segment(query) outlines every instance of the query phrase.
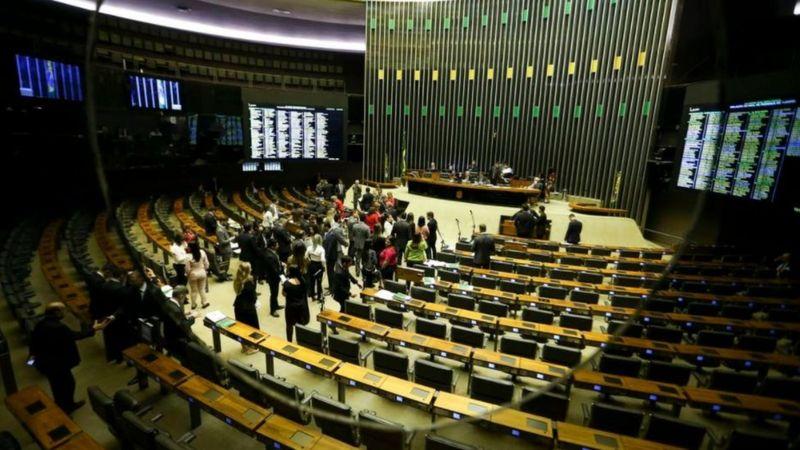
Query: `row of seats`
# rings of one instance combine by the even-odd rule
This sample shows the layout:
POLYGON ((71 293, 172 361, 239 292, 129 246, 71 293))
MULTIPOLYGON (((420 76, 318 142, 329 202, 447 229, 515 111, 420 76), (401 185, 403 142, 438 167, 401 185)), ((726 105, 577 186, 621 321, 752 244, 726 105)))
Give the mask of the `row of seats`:
POLYGON ((116 219, 119 226, 120 235, 122 242, 128 253, 134 259, 138 261, 141 266, 151 269, 155 275, 163 280, 169 280, 175 274, 171 264, 168 264, 163 256, 160 259, 158 254, 154 252, 133 233, 133 228, 137 225, 138 219, 138 207, 132 202, 123 202, 116 210, 116 219))
POLYGON ((31 220, 21 222, 6 234, 0 254, 0 284, 4 298, 10 312, 19 324, 19 328, 23 333, 23 338, 27 339, 38 321, 37 309, 41 304, 35 300, 36 295, 28 279, 31 273, 31 265, 41 232, 41 225, 31 220))

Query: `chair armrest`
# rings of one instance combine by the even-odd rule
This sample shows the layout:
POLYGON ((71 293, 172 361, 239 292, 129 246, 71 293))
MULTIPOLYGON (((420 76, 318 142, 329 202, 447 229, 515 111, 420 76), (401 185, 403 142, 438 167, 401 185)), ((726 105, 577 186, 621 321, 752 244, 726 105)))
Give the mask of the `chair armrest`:
POLYGON ((179 438, 177 440, 178 443, 188 444, 196 438, 196 435, 191 432, 187 432, 179 438))
POLYGON ((581 403, 581 408, 583 416, 583 425, 587 425, 589 423, 590 413, 590 407, 585 403, 581 403))
POLYGON ((164 417, 164 414, 162 413, 158 413, 156 414, 150 418, 150 422, 153 423, 155 423, 160 420, 164 417))
POLYGON ((312 390, 304 399, 300 401, 300 405, 305 405, 309 403, 314 395, 314 394, 318 394, 320 393, 316 390, 312 390))
POLYGON ((454 375, 451 388, 451 392, 455 392, 455 387, 457 386, 457 382, 459 378, 458 375, 458 373, 454 373, 454 375))
POLYGON ((145 405, 134 411, 133 411, 136 416, 141 417, 152 410, 154 406, 150 405, 145 405))
POLYGON ((404 448, 406 449, 410 448, 412 442, 416 434, 416 431, 412 431, 407 433, 404 441, 404 448))
POLYGON ((365 366, 368 358, 374 351, 374 348, 371 349, 367 351, 367 352, 360 355, 359 358, 365 366))

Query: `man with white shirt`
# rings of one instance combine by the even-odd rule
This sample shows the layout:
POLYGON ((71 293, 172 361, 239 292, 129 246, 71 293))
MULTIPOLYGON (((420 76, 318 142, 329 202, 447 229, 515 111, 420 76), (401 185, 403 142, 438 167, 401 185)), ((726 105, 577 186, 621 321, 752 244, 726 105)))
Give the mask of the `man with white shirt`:
POLYGON ((273 224, 279 218, 279 213, 275 204, 271 203, 265 210, 263 215, 262 226, 265 228, 272 228, 273 224))
POLYGON ((175 283, 179 285, 186 285, 188 280, 185 271, 185 265, 188 261, 190 257, 186 250, 186 245, 182 233, 176 233, 173 239, 173 242, 170 249, 173 267, 176 273, 175 283))

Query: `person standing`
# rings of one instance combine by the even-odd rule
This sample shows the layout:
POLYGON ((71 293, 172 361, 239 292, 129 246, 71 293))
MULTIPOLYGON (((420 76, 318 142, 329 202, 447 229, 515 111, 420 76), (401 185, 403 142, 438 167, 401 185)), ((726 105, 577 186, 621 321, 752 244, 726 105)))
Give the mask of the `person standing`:
POLYGON ((426 240, 427 248, 427 253, 428 259, 435 259, 437 255, 435 247, 437 240, 438 227, 438 223, 434 216, 434 212, 430 211, 426 213, 427 219, 427 223, 428 235, 426 240))
POLYGON ((398 253, 395 244, 395 237, 390 237, 385 240, 385 247, 379 254, 379 265, 381 273, 383 279, 389 280, 393 280, 395 271, 398 265, 398 253))
POLYGON ((549 222, 545 210, 545 206, 541 205, 539 207, 539 212, 536 227, 535 237, 538 239, 547 239, 547 229, 549 222))
POLYGON ((188 275, 188 279, 190 290, 190 298, 192 310, 197 308, 196 301, 199 294, 202 308, 207 308, 209 305, 206 293, 209 262, 206 252, 200 248, 199 243, 196 241, 189 244, 189 248, 191 256, 189 260, 186 264, 186 271, 188 275))
POLYGON ((309 295, 321 303, 323 302, 323 293, 322 284, 324 272, 324 264, 326 261, 325 250, 322 244, 322 238, 319 234, 315 234, 310 245, 306 251, 306 255, 309 261, 309 267, 308 271, 309 275, 309 295))
POLYGON ((262 252, 262 261, 264 265, 264 274, 270 290, 270 315, 273 317, 279 317, 278 311, 284 308, 278 304, 278 295, 280 287, 280 279, 283 272, 281 262, 277 252, 278 244, 274 239, 269 239, 266 246, 262 252))
POLYGON ((491 257, 495 252, 495 244, 493 239, 486 231, 487 229, 485 224, 479 224, 479 235, 474 238, 472 246, 474 255, 473 257, 473 261, 477 267, 489 269, 490 265, 491 257))
POLYGON ((564 240, 568 243, 575 245, 579 244, 581 240, 582 224, 576 217, 574 214, 570 214, 568 227, 566 232, 564 240))
POLYGON ((292 342, 294 325, 298 323, 304 325, 308 324, 310 318, 310 314, 308 302, 308 288, 299 267, 291 265, 288 269, 288 277, 283 284, 283 295, 285 299, 285 324, 287 341, 292 342))
POLYGON ((208 209, 203 217, 203 224, 205 232, 207 236, 214 236, 217 230, 218 224, 214 209, 208 209))
POLYGON ((422 235, 418 233, 415 233, 410 244, 408 244, 405 251, 406 266, 412 266, 415 264, 423 264, 426 260, 426 254, 427 246, 426 242, 422 239, 422 235))
POLYGON ((414 234, 419 234, 423 241, 427 242, 429 234, 429 230, 426 224, 425 217, 421 216, 417 219, 417 224, 415 228, 414 234))
POLYGON ((362 211, 367 211, 372 205, 374 201, 374 196, 371 192, 370 187, 366 187, 364 195, 361 199, 360 205, 362 211))
POLYGON ((517 237, 529 238, 534 228, 537 218, 530 210, 530 206, 526 203, 522 205, 522 210, 514 215, 514 224, 517 237))
POLYGON ((30 356, 35 367, 47 378, 50 385, 54 401, 65 413, 70 414, 85 404, 83 400, 76 402, 74 399, 75 381, 72 371, 81 361, 76 341, 91 336, 93 332, 92 328, 78 332, 73 331, 62 322, 65 315, 66 307, 62 302, 51 302, 45 308, 44 318, 35 326, 31 335, 30 356))
POLYGON ((245 223, 236 239, 240 252, 239 257, 239 261, 252 263, 256 255, 255 248, 255 242, 253 234, 253 223, 245 223))
POLYGON ((347 240, 344 235, 341 225, 338 220, 334 219, 332 228, 326 233, 323 243, 326 259, 326 270, 328 278, 329 289, 333 294, 334 286, 334 272, 335 266, 342 253, 341 248, 347 246, 347 240))
POLYGON ((333 295, 334 299, 340 306, 340 311, 344 311, 344 302, 351 297, 350 288, 351 290, 351 283, 355 284, 360 288, 362 287, 349 271, 352 264, 352 259, 347 255, 341 257, 334 267, 334 280, 333 295))
POLYGON ((412 231, 413 215, 407 213, 404 220, 403 216, 395 222, 392 230, 392 234, 395 238, 394 242, 398 253, 398 264, 402 262, 402 255, 404 254, 406 246, 412 235, 412 231), (409 222, 410 219, 412 222, 409 222))
MULTIPOLYGON (((233 284, 234 291, 236 295, 234 302, 234 311, 235 319, 257 329, 259 328, 259 322, 256 305, 257 298, 256 291, 256 285, 252 275, 252 268, 249 263, 243 262, 238 267, 233 284)), ((242 343, 242 353, 251 354, 259 351, 255 348, 248 348, 242 343)))
POLYGON ((346 192, 346 187, 342 179, 338 177, 337 183, 335 189, 335 193, 338 199, 342 202, 344 201, 346 192))
POLYGON ((176 233, 170 248, 171 256, 172 254, 173 267, 176 273, 175 282, 178 285, 186 285, 188 281, 186 275, 186 264, 190 257, 186 250, 186 243, 182 234, 176 233))
POLYGON ((378 274, 378 255, 372 247, 371 240, 367 240, 367 242, 361 254, 360 253, 362 279, 365 287, 372 288, 374 284, 375 279, 378 274))
POLYGON ((355 181, 352 187, 353 195, 353 209, 356 210, 358 209, 359 203, 362 193, 362 188, 360 184, 359 180, 355 180, 355 181))
POLYGON ((231 243, 232 243, 234 239, 226 228, 225 226, 219 226, 216 233, 217 241, 217 255, 219 255, 221 260, 219 269, 221 277, 225 280, 229 280, 229 276, 228 272, 233 251, 231 243))
POLYGON ((272 236, 277 241, 278 247, 277 251, 281 262, 285 264, 292 252, 291 246, 293 239, 291 235, 280 222, 276 222, 272 230, 272 236))
POLYGON ((362 254, 365 248, 367 240, 370 239, 371 230, 367 223, 365 223, 367 216, 362 214, 360 220, 352 226, 351 236, 353 249, 352 250, 352 257, 356 258, 356 270, 359 271, 361 267, 362 254))

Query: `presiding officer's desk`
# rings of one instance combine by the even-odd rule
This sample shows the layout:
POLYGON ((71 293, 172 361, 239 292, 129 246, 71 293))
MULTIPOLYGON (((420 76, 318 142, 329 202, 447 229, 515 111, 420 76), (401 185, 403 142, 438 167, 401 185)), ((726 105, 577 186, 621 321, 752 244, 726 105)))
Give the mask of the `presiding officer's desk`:
POLYGON ((482 202, 494 204, 519 205, 530 201, 539 196, 539 190, 533 189, 477 184, 466 182, 457 182, 441 179, 435 179, 439 176, 428 178, 408 175, 406 179, 409 192, 424 195, 430 195, 442 198, 482 202))

